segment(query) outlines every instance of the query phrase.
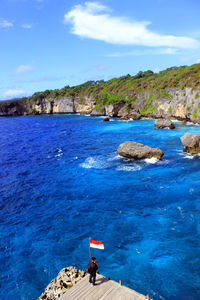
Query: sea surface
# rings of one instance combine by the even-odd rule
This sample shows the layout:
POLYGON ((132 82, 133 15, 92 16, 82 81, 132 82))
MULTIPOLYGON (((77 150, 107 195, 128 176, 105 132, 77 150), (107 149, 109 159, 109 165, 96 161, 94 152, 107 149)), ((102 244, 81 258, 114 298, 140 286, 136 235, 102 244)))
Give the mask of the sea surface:
POLYGON ((102 122, 102 118, 76 115, 45 115, 43 116, 1 117, 0 122, 0 300, 22 299, 35 300, 62 268, 72 265, 85 270, 89 259, 89 237, 105 242, 105 250, 92 249, 92 256, 96 256, 99 264, 99 272, 117 281, 122 280, 123 284, 144 294, 150 293, 153 299, 182 300, 200 300, 200 157, 183 153, 180 138, 185 132, 200 134, 200 127, 191 124, 181 125, 176 121, 176 130, 160 130, 154 128, 154 120, 145 119, 138 121, 122 122, 114 118, 109 122, 102 122), (161 148, 165 153, 163 160, 148 159, 141 161, 134 161, 120 157, 116 151, 119 144, 126 141, 134 141, 161 148))

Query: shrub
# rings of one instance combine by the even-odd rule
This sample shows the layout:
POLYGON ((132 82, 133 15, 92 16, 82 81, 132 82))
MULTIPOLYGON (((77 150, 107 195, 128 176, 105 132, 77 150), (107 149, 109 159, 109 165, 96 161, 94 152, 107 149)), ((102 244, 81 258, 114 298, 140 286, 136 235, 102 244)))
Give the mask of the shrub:
POLYGON ((193 115, 192 113, 192 118, 195 119, 197 118, 197 110, 194 110, 193 115))

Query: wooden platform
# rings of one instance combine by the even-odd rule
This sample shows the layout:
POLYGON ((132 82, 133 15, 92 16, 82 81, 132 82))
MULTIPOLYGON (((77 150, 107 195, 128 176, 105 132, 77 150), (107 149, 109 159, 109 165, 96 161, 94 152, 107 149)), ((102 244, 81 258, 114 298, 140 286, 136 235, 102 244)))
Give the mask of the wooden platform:
POLYGON ((89 283, 89 275, 87 275, 71 288, 64 294, 58 299, 63 300, 116 300, 145 300, 146 298, 145 296, 134 291, 124 286, 122 286, 116 282, 112 280, 109 280, 103 276, 99 274, 97 274, 96 280, 96 284, 94 287, 93 285, 89 283))

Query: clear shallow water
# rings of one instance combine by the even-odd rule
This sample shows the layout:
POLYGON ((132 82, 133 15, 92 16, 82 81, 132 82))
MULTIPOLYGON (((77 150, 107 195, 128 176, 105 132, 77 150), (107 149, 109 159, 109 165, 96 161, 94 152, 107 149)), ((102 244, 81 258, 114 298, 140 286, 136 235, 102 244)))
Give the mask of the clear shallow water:
POLYGON ((85 269, 89 258, 88 237, 104 241, 105 251, 93 249, 92 254, 97 257, 100 272, 116 280, 121 279, 124 284, 144 294, 150 293, 154 299, 170 299, 192 300, 200 299, 200 187, 200 157, 183 154, 180 138, 187 131, 200 134, 200 127, 191 125, 177 125, 177 130, 154 130, 154 120, 145 120, 126 122, 115 120, 111 122, 102 122, 100 118, 81 116, 55 115, 53 116, 35 116, 8 118, 0 118, 0 275, 0 299, 36 299, 61 268, 74 264, 80 268, 85 269), (115 153, 118 145, 127 140, 141 142, 153 147, 160 147, 165 153, 162 161, 148 160, 137 162, 121 158, 115 153))

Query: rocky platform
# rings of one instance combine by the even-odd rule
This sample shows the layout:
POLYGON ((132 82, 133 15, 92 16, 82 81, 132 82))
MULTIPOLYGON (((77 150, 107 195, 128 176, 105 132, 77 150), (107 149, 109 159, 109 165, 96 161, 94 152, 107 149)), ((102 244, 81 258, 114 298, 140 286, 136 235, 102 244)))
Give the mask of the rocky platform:
POLYGON ((42 299, 50 300, 54 300, 58 299, 62 295, 70 288, 74 285, 81 279, 85 276, 86 273, 72 266, 66 268, 64 268, 59 272, 58 276, 49 283, 49 284, 45 289, 45 290, 38 299, 39 300, 44 300, 42 299))

